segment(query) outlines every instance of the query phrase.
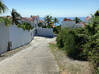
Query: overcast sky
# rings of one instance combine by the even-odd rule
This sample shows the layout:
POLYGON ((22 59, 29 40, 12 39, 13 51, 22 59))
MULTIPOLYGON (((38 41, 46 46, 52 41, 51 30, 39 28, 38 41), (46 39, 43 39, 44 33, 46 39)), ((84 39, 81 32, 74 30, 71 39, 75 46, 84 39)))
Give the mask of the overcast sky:
POLYGON ((99 9, 99 0, 3 0, 3 1, 7 6, 9 9, 5 14, 1 14, 4 15, 10 15, 12 8, 16 9, 22 16, 29 17, 31 15, 38 15, 42 17, 48 15, 50 15, 58 17, 72 17, 79 16, 77 17, 81 16, 81 17, 85 16, 89 16, 89 15, 94 13, 95 11, 99 9))

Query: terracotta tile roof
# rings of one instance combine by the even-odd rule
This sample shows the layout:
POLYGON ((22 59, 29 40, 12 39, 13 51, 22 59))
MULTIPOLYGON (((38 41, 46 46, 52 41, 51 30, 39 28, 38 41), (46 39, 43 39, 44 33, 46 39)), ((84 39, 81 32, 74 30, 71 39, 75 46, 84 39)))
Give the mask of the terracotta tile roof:
POLYGON ((65 18, 64 19, 63 21, 73 21, 73 20, 65 18))
POLYGON ((88 16, 84 19, 87 21, 92 17, 88 16))
POLYGON ((38 16, 32 16, 30 18, 24 17, 22 17, 22 20, 26 21, 24 20, 28 21, 31 21, 32 22, 36 19, 38 19, 38 16))
POLYGON ((40 20, 41 23, 45 21, 41 20, 40 20))
POLYGON ((32 18, 22 17, 22 20, 25 21, 31 21, 32 23, 33 19, 32 18))

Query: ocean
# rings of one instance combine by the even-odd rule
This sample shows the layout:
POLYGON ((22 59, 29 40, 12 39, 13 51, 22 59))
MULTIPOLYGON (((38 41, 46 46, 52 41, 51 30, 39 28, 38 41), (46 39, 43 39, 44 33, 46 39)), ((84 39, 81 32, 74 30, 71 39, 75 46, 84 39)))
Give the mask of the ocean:
MULTIPOLYGON (((57 26, 60 25, 64 18, 72 19, 72 20, 76 18, 74 17, 57 17, 57 18, 59 22, 60 23, 56 24, 57 26)), ((87 17, 77 17, 79 18, 83 21, 85 21, 85 18, 87 17)), ((40 17, 41 20, 44 20, 44 17, 40 17)))

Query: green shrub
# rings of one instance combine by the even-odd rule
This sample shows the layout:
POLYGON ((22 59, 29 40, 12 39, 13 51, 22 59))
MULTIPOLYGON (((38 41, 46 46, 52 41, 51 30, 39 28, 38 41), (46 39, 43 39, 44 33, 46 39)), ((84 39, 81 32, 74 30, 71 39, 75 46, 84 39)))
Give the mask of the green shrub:
POLYGON ((28 23, 22 23, 24 24, 19 24, 17 25, 18 27, 23 29, 24 30, 32 30, 34 28, 28 23))
POLYGON ((57 26, 53 28, 53 32, 56 34, 58 34, 60 31, 61 30, 61 26, 57 26))
POLYGON ((59 48, 63 48, 64 47, 63 38, 62 30, 57 36, 56 42, 57 40, 57 45, 59 48))
POLYGON ((86 60, 88 60, 92 62, 94 66, 95 72, 95 74, 99 74, 99 22, 98 18, 99 20, 99 15, 97 16, 96 16, 92 18, 93 20, 94 21, 90 22, 91 23, 85 26, 87 27, 83 28, 74 28, 76 29, 65 28, 61 30, 57 37, 57 41, 56 39, 58 47, 61 47, 59 48, 64 49, 69 56, 75 59, 86 60))
POLYGON ((75 39, 74 35, 70 32, 68 32, 65 34, 64 41, 64 50, 66 51, 67 55, 71 57, 75 57, 78 53, 78 52, 75 46, 76 46, 75 43, 75 39))
POLYGON ((6 17, 5 18, 1 17, 0 19, 0 23, 4 22, 5 23, 5 27, 6 25, 7 27, 11 25, 12 24, 12 20, 10 18, 6 17))
POLYGON ((69 28, 65 28, 61 30, 61 31, 58 35, 56 41, 57 39, 57 43, 58 47, 66 51, 67 55, 73 58, 78 58, 78 54, 79 55, 81 50, 79 50, 76 46, 76 40, 75 42, 76 38, 74 32, 71 30, 74 30, 69 28))

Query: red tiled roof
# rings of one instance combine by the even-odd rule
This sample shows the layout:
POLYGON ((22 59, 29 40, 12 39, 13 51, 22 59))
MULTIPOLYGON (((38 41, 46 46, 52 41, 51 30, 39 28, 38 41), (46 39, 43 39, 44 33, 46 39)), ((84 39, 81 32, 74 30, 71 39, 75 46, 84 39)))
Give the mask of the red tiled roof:
POLYGON ((24 20, 33 22, 34 20, 38 18, 38 16, 31 16, 30 18, 24 17, 21 19, 24 20))
POLYGON ((87 21, 92 17, 88 16, 84 19, 87 21))
POLYGON ((63 21, 73 21, 73 20, 65 18, 64 19, 63 21))
POLYGON ((40 20, 41 23, 45 21, 41 20, 40 20))

